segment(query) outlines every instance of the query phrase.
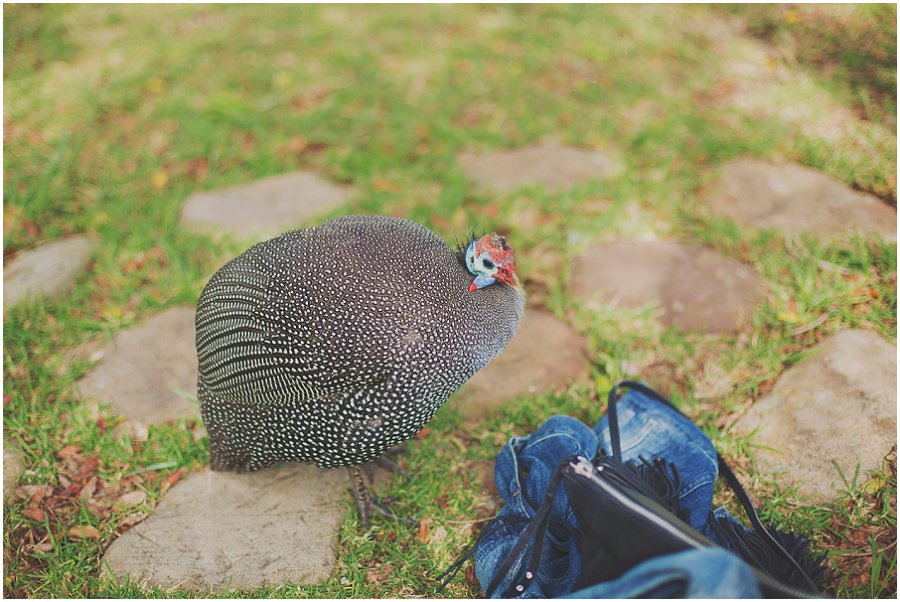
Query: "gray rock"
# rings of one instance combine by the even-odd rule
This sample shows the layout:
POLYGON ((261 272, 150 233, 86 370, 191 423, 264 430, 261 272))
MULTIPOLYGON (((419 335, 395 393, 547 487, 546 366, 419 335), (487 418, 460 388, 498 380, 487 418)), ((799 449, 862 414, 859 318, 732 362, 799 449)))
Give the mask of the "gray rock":
POLYGON ((3 297, 5 310, 29 298, 40 296, 55 296, 63 293, 72 288, 76 276, 86 267, 98 242, 86 236, 73 236, 46 243, 36 248, 17 253, 10 261, 4 261, 3 286, 3 297))
POLYGON ((835 334, 815 347, 811 355, 786 371, 779 379, 769 394, 755 402, 748 412, 734 426, 738 433, 748 435, 759 428, 752 442, 770 449, 755 449, 756 468, 762 473, 778 481, 792 485, 815 502, 827 502, 837 497, 839 489, 847 489, 832 461, 837 462, 847 479, 852 479, 858 463, 861 471, 876 470, 897 443, 897 348, 870 331, 847 330, 835 334))
POLYGON ((345 470, 323 470, 307 465, 293 464, 258 472, 242 474, 203 471, 192 475, 174 487, 160 503, 151 517, 134 527, 112 543, 101 563, 104 569, 118 576, 129 574, 146 585, 220 590, 234 588, 244 589, 280 585, 285 582, 311 584, 326 578, 333 570, 337 532, 346 514, 346 507, 338 501, 347 498, 349 479, 345 470))
POLYGON ((18 477, 25 467, 21 456, 19 452, 4 442, 3 451, 3 497, 4 501, 9 501, 12 497, 18 477))
POLYGON ((217 191, 198 193, 191 196, 183 207, 181 219, 182 225, 190 229, 215 235, 229 234, 240 239, 249 239, 271 237, 298 226, 304 222, 342 206, 351 194, 349 188, 337 186, 312 173, 305 171, 265 178, 253 183, 217 191))
POLYGON ((483 187, 498 193, 506 193, 523 186, 542 185, 549 191, 563 190, 585 181, 606 179, 618 172, 619 167, 610 157, 603 153, 564 146, 554 142, 545 142, 540 144, 519 149, 481 154, 466 152, 461 154, 458 159, 467 176, 483 187))
POLYGON ((595 298, 633 308, 655 303, 662 310, 662 323, 684 329, 706 333, 730 333, 736 331, 762 296, 764 288, 759 277, 751 267, 702 247, 684 245, 669 241, 615 241, 593 247, 574 259, 570 281, 575 297, 588 302, 595 298))
POLYGON ((795 164, 775 165, 752 159, 739 159, 723 166, 717 183, 711 187, 707 200, 713 212, 728 218, 739 224, 798 234, 810 233, 827 239, 857 231, 867 235, 877 235, 888 241, 896 241, 896 210, 873 196, 853 190, 842 183, 816 170, 795 164))
POLYGON ((95 369, 77 383, 83 397, 111 403, 116 410, 128 419, 146 423, 155 423, 180 418, 199 418, 199 408, 192 398, 196 395, 197 361, 194 338, 194 308, 178 307, 157 314, 143 324, 117 333, 112 342, 92 356, 101 358, 95 369))
POLYGON ((453 403, 462 409, 467 421, 478 421, 513 398, 560 388, 586 375, 588 371, 586 342, 582 336, 548 312, 540 310, 528 310, 516 334, 504 351, 485 368, 473 376, 464 386, 459 396, 454 398, 453 403))

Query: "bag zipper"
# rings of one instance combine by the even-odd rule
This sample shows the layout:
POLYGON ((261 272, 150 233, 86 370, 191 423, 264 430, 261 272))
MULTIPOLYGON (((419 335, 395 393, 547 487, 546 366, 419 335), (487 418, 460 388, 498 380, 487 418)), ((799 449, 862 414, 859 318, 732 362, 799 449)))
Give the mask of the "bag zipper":
POLYGON ((695 540, 640 504, 635 502, 616 488, 598 477, 595 473, 596 469, 592 463, 583 457, 579 456, 576 461, 569 464, 575 473, 587 479, 634 512, 639 514, 665 531, 683 543, 698 549, 706 547, 695 540))

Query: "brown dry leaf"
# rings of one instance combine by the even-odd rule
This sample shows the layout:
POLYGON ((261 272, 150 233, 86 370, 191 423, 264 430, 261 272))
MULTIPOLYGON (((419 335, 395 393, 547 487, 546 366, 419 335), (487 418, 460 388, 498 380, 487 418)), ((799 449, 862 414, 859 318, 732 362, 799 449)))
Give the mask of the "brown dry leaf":
POLYGON ((116 506, 126 507, 135 506, 141 504, 146 500, 147 496, 146 491, 136 490, 125 494, 119 497, 118 501, 116 502, 116 506))
POLYGON ((431 532, 428 538, 428 544, 438 545, 442 543, 448 536, 448 532, 444 526, 439 526, 431 532))
POLYGON ((133 512, 121 518, 118 522, 118 527, 121 529, 127 529, 143 521, 148 515, 146 512, 139 511, 133 512))
POLYGON ((474 586, 479 584, 475 571, 474 565, 470 564, 466 570, 465 576, 466 580, 469 584, 474 586))
POLYGON ((19 500, 31 499, 30 504, 33 507, 40 503, 45 498, 51 495, 53 491, 53 487, 50 485, 43 484, 45 485, 25 485, 17 487, 14 491, 14 496, 19 500))
POLYGON ((396 192, 399 190, 399 186, 395 183, 387 179, 377 178, 372 183, 372 187, 375 191, 382 192, 396 192))
POLYGON ((81 499, 88 500, 93 497, 97 489, 98 481, 97 477, 91 477, 81 490, 79 496, 81 499))
POLYGON ((371 584, 376 584, 382 581, 392 568, 390 564, 383 564, 379 563, 367 570, 365 577, 366 581, 371 584))
POLYGON ((4 234, 8 234, 12 230, 22 213, 21 209, 18 205, 11 203, 5 203, 3 213, 3 228, 4 234))
POLYGON ((57 458, 64 459, 70 457, 77 454, 81 451, 81 446, 77 444, 72 444, 64 447, 60 449, 57 453, 57 458))
POLYGON ((29 554, 42 553, 47 553, 51 552, 53 548, 53 544, 49 542, 41 542, 43 543, 31 544, 25 546, 25 552, 29 554))
POLYGON ((433 520, 429 518, 425 518, 420 521, 418 532, 415 537, 417 541, 423 544, 427 543, 428 539, 429 531, 429 525, 433 520))
POLYGON ((187 162, 187 173, 193 182, 201 182, 207 178, 209 166, 209 159, 205 157, 197 157, 187 162))
POLYGON ((160 485, 160 491, 163 492, 167 491, 170 487, 177 483, 187 472, 187 468, 182 467, 166 476, 162 481, 160 485))
POLYGON ((41 229, 39 225, 32 221, 24 221, 24 227, 26 232, 30 237, 34 238, 38 237, 41 233, 41 229))
POLYGON ((72 455, 74 456, 67 457, 65 461, 66 467, 65 473, 74 481, 79 481, 84 482, 88 479, 94 476, 99 466, 99 461, 96 457, 72 455))
POLYGON ((424 427, 419 431, 418 431, 414 437, 417 440, 422 440, 428 438, 432 431, 429 427, 424 427))
POLYGON ((29 508, 22 511, 23 515, 33 521, 38 522, 43 522, 46 518, 46 513, 43 509, 39 508, 29 508))
POLYGON ((70 528, 67 532, 67 536, 79 539, 98 539, 102 537, 100 531, 91 525, 78 525, 70 528))
POLYGON ((164 169, 159 169, 152 174, 151 179, 151 184, 155 189, 160 190, 164 188, 168 184, 169 180, 169 176, 164 169))

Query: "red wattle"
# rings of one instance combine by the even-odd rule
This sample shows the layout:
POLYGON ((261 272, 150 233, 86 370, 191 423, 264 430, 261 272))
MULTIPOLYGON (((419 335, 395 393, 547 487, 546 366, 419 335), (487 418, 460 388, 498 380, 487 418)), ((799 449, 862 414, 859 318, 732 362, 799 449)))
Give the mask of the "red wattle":
POLYGON ((474 282, 468 287, 468 291, 471 292, 473 292, 477 290, 478 288, 474 282))

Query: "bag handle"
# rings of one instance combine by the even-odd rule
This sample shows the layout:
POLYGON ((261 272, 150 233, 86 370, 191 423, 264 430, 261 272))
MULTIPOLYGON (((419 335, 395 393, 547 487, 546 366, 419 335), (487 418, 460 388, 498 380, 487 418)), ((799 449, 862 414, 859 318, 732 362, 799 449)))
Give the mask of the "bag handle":
MULTIPOLYGON (((772 549, 785 559, 815 593, 819 592, 818 588, 796 561, 764 526, 748 495, 732 470, 718 451, 716 451, 719 472, 737 497, 756 532, 762 536, 772 549)), ((612 453, 617 461, 621 461, 621 445, 616 408, 616 403, 619 397, 619 389, 623 387, 638 391, 676 411, 683 416, 685 415, 672 403, 656 391, 638 382, 625 380, 620 382, 611 389, 608 396, 608 408, 609 424, 612 453)))

